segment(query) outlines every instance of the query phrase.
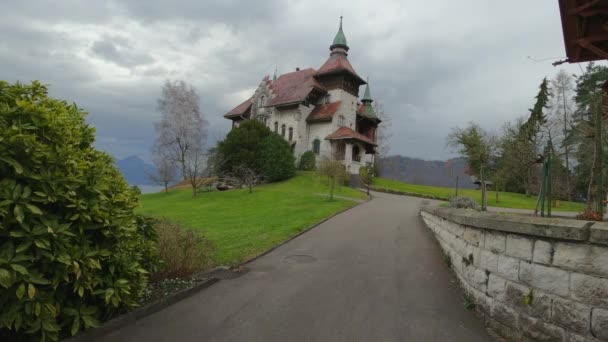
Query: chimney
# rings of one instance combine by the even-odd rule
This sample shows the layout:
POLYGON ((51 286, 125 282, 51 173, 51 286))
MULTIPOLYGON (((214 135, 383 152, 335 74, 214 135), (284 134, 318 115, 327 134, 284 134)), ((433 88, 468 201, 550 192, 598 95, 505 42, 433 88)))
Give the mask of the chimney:
POLYGON ((298 67, 296 67, 296 71, 300 71, 300 68, 298 67))

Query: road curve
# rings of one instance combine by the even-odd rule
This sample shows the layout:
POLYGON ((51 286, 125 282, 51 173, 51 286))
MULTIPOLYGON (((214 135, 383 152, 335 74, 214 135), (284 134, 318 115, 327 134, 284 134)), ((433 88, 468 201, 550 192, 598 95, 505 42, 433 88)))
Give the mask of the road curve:
POLYGON ((222 281, 188 298, 143 319, 136 324, 124 327, 102 337, 99 341, 347 341, 491 341, 480 320, 464 308, 462 296, 453 276, 443 262, 440 250, 431 233, 417 215, 422 199, 373 192, 374 199, 337 216, 247 265, 249 271, 238 278, 222 281))

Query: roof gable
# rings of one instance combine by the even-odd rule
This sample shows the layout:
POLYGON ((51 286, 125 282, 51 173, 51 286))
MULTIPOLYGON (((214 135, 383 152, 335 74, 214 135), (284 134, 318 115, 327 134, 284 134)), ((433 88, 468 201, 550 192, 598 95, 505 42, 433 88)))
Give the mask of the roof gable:
POLYGON ((313 109, 305 121, 311 122, 316 121, 327 121, 331 120, 333 116, 341 106, 342 101, 337 101, 330 103, 326 104, 318 105, 313 109))
POLYGON ((325 88, 313 77, 316 72, 313 68, 309 68, 281 75, 276 81, 273 81, 270 87, 273 94, 275 95, 268 104, 268 106, 276 106, 304 101, 311 91, 316 88, 326 92, 325 88))
POLYGON ((232 118, 244 115, 245 114, 249 111, 252 105, 252 98, 249 98, 230 111, 223 116, 227 118, 232 118))
POLYGON ((362 134, 355 131, 350 128, 346 127, 341 127, 336 131, 328 136, 324 139, 330 140, 349 139, 355 139, 373 146, 377 145, 376 143, 367 137, 362 134))
POLYGON ((315 74, 319 76, 335 73, 346 71, 356 78, 362 84, 366 83, 356 72, 348 60, 346 56, 339 54, 335 54, 328 59, 315 74))

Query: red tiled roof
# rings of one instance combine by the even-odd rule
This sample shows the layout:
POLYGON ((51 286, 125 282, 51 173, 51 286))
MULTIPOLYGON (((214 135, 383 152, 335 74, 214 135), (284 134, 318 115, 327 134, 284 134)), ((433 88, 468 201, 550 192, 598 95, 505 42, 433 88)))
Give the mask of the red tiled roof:
POLYGON ((347 127, 341 127, 336 131, 328 136, 324 139, 330 140, 345 139, 355 139, 374 146, 378 145, 376 143, 367 137, 362 134, 355 131, 347 127))
POLYGON ((224 117, 229 118, 237 117, 242 115, 246 113, 250 108, 252 104, 252 99, 250 98, 245 101, 224 115, 224 117))
POLYGON ((272 82, 271 87, 272 93, 275 95, 267 106, 274 106, 299 102, 304 101, 314 87, 326 92, 325 88, 313 77, 316 72, 313 68, 309 68, 281 75, 277 80, 272 82))
POLYGON ((341 71, 347 71, 360 80, 361 84, 367 83, 357 74, 352 66, 348 60, 344 55, 337 54, 330 57, 321 67, 317 72, 316 75, 322 75, 329 74, 341 71))
POLYGON ((309 115, 305 121, 318 121, 331 120, 331 119, 341 105, 342 101, 338 101, 330 103, 316 106, 309 115))

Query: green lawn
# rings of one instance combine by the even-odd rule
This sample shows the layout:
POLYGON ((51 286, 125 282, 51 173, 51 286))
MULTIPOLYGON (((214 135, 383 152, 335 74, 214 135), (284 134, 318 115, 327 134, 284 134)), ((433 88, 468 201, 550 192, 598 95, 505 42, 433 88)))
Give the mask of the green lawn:
MULTIPOLYGON (((411 194, 433 196, 443 198, 448 198, 454 195, 454 188, 440 187, 410 184, 388 179, 380 178, 373 179, 373 187, 377 188, 410 193, 411 194)), ((533 210, 536 202, 536 197, 528 197, 523 194, 504 192, 499 192, 498 201, 496 203, 496 191, 488 191, 488 206, 521 209, 528 209, 533 210)), ((562 211, 579 212, 584 208, 584 204, 580 203, 560 201, 559 206, 551 209, 555 211, 562 211)), ((459 189, 459 195, 466 196, 476 199, 479 203, 481 200, 481 193, 479 190, 459 189)))
MULTIPOLYGON (((356 205, 353 201, 338 199, 332 202, 317 193, 327 193, 328 187, 324 179, 310 172, 300 172, 297 176, 287 181, 255 187, 253 193, 249 194, 247 189, 220 192, 203 193, 193 198, 190 189, 180 189, 164 193, 147 194, 141 196, 141 207, 139 213, 156 217, 165 217, 180 223, 185 226, 199 231, 213 242, 215 246, 213 261, 215 265, 233 265, 260 254, 310 226, 341 210, 356 205)), ((367 197, 362 192, 346 187, 336 188, 336 195, 363 199, 367 197)))

